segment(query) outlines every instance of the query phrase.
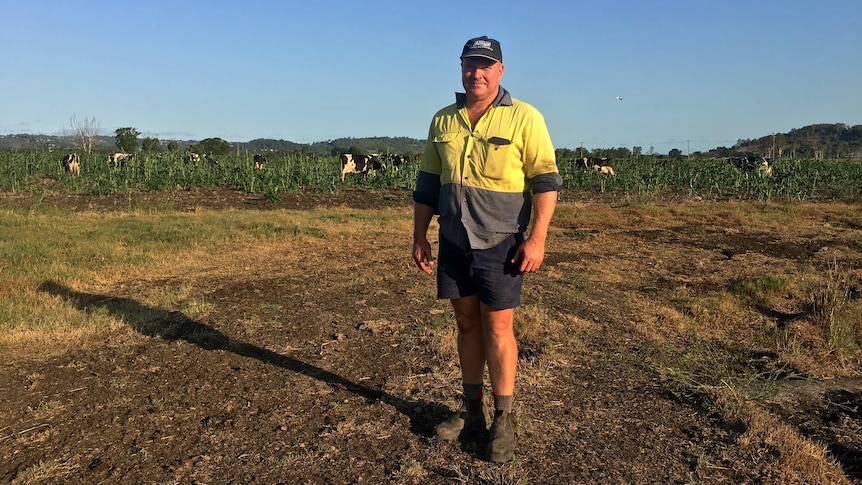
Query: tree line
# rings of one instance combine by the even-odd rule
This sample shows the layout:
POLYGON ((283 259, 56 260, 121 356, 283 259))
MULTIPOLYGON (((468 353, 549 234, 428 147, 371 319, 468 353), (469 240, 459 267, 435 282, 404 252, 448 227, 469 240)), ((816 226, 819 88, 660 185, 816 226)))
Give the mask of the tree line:
MULTIPOLYGON (((308 155, 331 156, 346 153, 365 155, 374 153, 407 155, 412 157, 424 151, 425 140, 406 137, 391 137, 341 138, 305 144, 279 139, 256 139, 246 142, 230 142, 218 137, 206 138, 202 140, 160 140, 154 137, 139 138, 142 134, 132 126, 115 129, 113 137, 101 134, 98 122, 94 119, 72 117, 69 127, 60 136, 54 137, 43 135, 0 135, 0 148, 37 149, 75 149, 84 153, 122 151, 128 153, 169 151, 188 151, 218 155, 233 153, 264 153, 277 154, 300 153, 308 155)), ((862 159, 862 125, 849 126, 843 123, 810 125, 783 133, 768 134, 756 139, 740 139, 731 147, 718 147, 705 152, 693 152, 691 156, 702 158, 724 158, 734 156, 752 155, 778 159, 782 158, 801 159, 862 159)), ((558 157, 567 161, 584 157, 637 158, 643 155, 676 158, 686 155, 676 148, 665 154, 656 154, 651 146, 646 153, 640 146, 631 147, 587 148, 582 146, 575 148, 561 148, 557 150, 558 157)))
MULTIPOLYGON (((753 140, 739 140, 732 149, 739 153, 750 153, 771 158, 813 159, 817 160, 830 159, 862 159, 862 125, 849 126, 843 122, 833 124, 815 124, 791 130, 787 133, 778 133, 766 135, 753 140)), ((732 150, 724 149, 725 153, 732 150)))

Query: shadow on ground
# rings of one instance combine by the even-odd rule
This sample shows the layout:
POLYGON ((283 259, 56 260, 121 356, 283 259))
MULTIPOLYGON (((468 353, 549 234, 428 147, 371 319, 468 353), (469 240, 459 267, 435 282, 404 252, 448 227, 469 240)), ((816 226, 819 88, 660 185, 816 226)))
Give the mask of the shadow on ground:
POLYGON ((144 305, 130 298, 79 292, 55 281, 48 280, 38 286, 39 291, 63 298, 81 311, 90 312, 103 309, 127 324, 137 332, 145 336, 171 341, 182 340, 208 351, 223 350, 314 378, 336 389, 343 389, 372 402, 379 401, 392 406, 410 419, 410 431, 417 435, 428 437, 432 435, 435 417, 447 414, 449 408, 422 400, 414 401, 395 396, 384 391, 363 386, 332 372, 294 358, 271 351, 249 343, 236 340, 205 324, 193 320, 183 313, 144 305))

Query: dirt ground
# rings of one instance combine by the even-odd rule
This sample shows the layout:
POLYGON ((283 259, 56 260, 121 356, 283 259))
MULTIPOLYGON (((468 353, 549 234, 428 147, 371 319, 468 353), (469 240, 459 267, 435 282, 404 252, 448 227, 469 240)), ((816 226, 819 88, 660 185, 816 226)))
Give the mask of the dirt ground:
MULTIPOLYGON (((104 311, 132 324, 125 335, 104 335, 104 340, 46 359, 8 358, 0 374, 0 481, 12 483, 196 483, 200 484, 513 483, 780 483, 764 465, 779 459, 769 446, 742 449, 736 445, 745 430, 698 400, 680 397, 645 363, 655 350, 631 323, 625 308, 614 307, 615 292, 629 291, 625 284, 580 289, 586 294, 579 306, 555 302, 555 291, 586 258, 603 258, 600 252, 584 254, 564 248, 550 248, 542 276, 527 282, 524 298, 571 318, 571 336, 558 339, 563 349, 542 347, 540 339, 520 346, 522 372, 528 377, 519 389, 518 403, 522 429, 516 461, 501 466, 484 461, 482 439, 443 444, 432 439, 433 427, 448 415, 458 393, 457 370, 450 358, 439 356, 413 328, 417 322, 446 321, 447 304, 433 300, 433 283, 409 266, 406 242, 378 238, 362 246, 321 245, 319 260, 343 261, 346 252, 363 255, 364 262, 331 272, 295 256, 264 255, 249 259, 245 273, 230 278, 173 276, 155 280, 130 277, 128 284, 111 292, 81 292, 50 280, 38 290, 63 298, 82 311, 104 311), (216 308, 207 318, 195 320, 175 310, 148 307, 135 296, 144 285, 193 286, 216 308), (351 274, 376 284, 360 288, 351 285, 351 274), (288 260, 296 267, 273 272, 288 260)), ((657 231, 633 218, 616 242, 628 248, 632 261, 657 265, 652 289, 689 280, 693 288, 708 281, 713 267, 673 261, 670 250, 696 246, 716 260, 738 261, 749 253, 790 264, 838 243, 862 253, 862 246, 846 234, 860 234, 859 220, 847 219, 828 221, 848 231, 831 239, 797 239, 706 230, 657 231)), ((385 208, 410 206, 409 192, 351 192, 284 196, 276 203, 233 191, 211 190, 107 197, 45 196, 38 199, 3 196, 3 207, 55 206, 73 210, 120 210, 153 207, 190 211, 201 209, 305 209, 311 207, 385 208)), ((812 385, 774 403, 773 413, 813 442, 825 445, 850 482, 862 484, 862 390, 858 379, 849 378, 818 387, 812 385)), ((775 364, 769 352, 751 357, 764 365, 775 364)))

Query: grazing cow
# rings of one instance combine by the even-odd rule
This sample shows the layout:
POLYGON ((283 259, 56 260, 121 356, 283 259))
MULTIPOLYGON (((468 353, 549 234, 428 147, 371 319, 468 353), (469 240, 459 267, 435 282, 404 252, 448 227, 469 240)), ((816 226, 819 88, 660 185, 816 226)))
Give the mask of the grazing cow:
POLYGON ((753 170, 754 166, 748 156, 731 156, 728 160, 728 162, 739 170, 744 171, 753 170))
POLYGON ((770 160, 766 158, 762 158, 760 163, 755 171, 761 176, 772 176, 773 172, 772 165, 770 160))
POLYGON ((591 157, 583 157, 583 158, 579 160, 579 165, 584 169, 590 169, 596 166, 596 164, 597 158, 591 157))
POLYGON ((410 162, 410 158, 408 156, 404 155, 390 154, 388 157, 388 161, 390 165, 394 168, 396 168, 400 166, 410 162))
POLYGON ((259 154, 255 154, 253 158, 254 168, 254 169, 258 170, 262 169, 265 164, 267 163, 267 159, 259 154))
POLYGON ((596 167, 610 166, 611 162, 609 157, 583 157, 575 161, 578 167, 584 169, 588 169, 596 167))
POLYGON ((615 176, 615 173, 613 169, 610 165, 593 165, 593 169, 597 172, 607 175, 615 176))
POLYGON ((126 161, 130 160, 131 154, 125 153, 114 153, 108 157, 108 161, 109 165, 116 166, 118 167, 124 165, 126 161))
POLYGON ((346 175, 351 173, 362 174, 367 176, 369 172, 383 169, 383 165, 376 155, 363 155, 343 154, 339 157, 341 170, 341 180, 344 181, 346 175))
POLYGON ((192 163, 196 163, 200 162, 203 157, 200 154, 192 152, 188 152, 186 156, 186 161, 192 163))
POLYGON ((770 159, 763 157, 744 155, 746 156, 731 156, 728 160, 733 166, 743 172, 755 172, 760 175, 764 175, 768 176, 772 174, 772 163, 770 159))
POLYGON ((76 153, 68 153, 63 159, 61 163, 65 171, 77 176, 80 175, 80 159, 76 153))

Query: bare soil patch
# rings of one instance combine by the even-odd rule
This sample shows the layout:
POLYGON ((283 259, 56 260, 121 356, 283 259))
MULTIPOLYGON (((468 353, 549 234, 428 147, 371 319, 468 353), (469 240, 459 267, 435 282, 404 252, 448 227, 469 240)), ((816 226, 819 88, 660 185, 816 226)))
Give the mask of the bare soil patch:
MULTIPOLYGON (((862 262, 859 221, 832 211, 782 232, 709 221, 682 220, 672 227, 635 207, 609 208, 605 201, 562 201, 561 205, 583 217, 556 225, 545 268, 526 283, 524 312, 551 312, 553 340, 535 334, 521 340, 518 402, 521 426, 516 461, 501 466, 485 462, 481 441, 442 443, 433 440, 433 427, 448 415, 460 388, 454 356, 443 353, 420 328, 451 325, 447 304, 433 299, 433 280, 420 275, 409 260, 409 234, 320 242, 305 248, 271 248, 267 254, 250 255, 241 270, 228 277, 190 274, 154 277, 133 274, 117 289, 75 290, 59 282, 45 281, 38 290, 63 299, 83 312, 103 311, 131 324, 84 347, 43 359, 13 351, 0 372, 0 481, 15 483, 489 483, 788 483, 778 470, 780 458, 768 443, 742 447, 745 425, 724 418, 704 396, 683 395, 651 365, 665 343, 660 332, 645 331, 646 321, 673 317, 650 312, 650 297, 669 291, 711 292, 769 266, 775 271, 834 257, 838 249, 851 267, 862 262), (204 318, 193 320, 179 311, 146 305, 139 296, 153 286, 191 286, 215 309, 204 318), (609 210, 619 217, 611 224, 588 215, 609 210)), ((170 209, 175 211, 344 207, 359 211, 398 210, 410 217, 410 194, 404 191, 285 194, 276 202, 226 189, 189 192, 147 193, 98 198, 81 196, 3 196, 0 207, 54 207, 80 211, 170 209)), ((862 389, 858 374, 834 380, 788 379, 764 406, 807 439, 826 446, 843 482, 862 483, 862 389)), ((748 348, 740 365, 788 370, 775 349, 748 348)), ((777 326, 780 318, 764 313, 762 321, 777 326)))

